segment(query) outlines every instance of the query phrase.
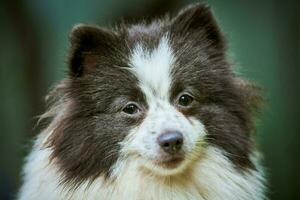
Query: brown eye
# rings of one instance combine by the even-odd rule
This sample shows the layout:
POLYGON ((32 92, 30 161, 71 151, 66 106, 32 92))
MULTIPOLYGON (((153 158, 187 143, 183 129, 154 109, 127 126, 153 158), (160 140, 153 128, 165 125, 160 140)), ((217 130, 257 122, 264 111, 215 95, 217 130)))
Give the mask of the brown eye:
POLYGON ((139 112, 139 108, 137 107, 138 106, 132 103, 131 103, 127 105, 123 108, 123 112, 124 112, 131 115, 135 114, 139 112))
POLYGON ((180 96, 178 101, 179 105, 184 106, 184 107, 188 106, 193 102, 194 98, 192 96, 185 94, 180 96))

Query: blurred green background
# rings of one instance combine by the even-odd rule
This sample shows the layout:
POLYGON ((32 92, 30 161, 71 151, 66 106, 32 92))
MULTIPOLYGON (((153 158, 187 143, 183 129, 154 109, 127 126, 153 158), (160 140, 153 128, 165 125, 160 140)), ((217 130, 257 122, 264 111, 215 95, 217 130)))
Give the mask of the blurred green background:
MULTIPOLYGON (((20 172, 24 157, 28 151, 31 140, 38 130, 32 128, 37 120, 33 117, 42 113, 45 108, 43 99, 51 87, 65 76, 67 67, 65 63, 68 49, 68 34, 73 25, 77 23, 91 23, 109 27, 121 19, 135 20, 144 17, 160 16, 167 11, 174 14, 180 7, 195 1, 185 0, 167 0, 163 1, 155 0, 112 0, 108 1, 100 0, 73 1, 69 0, 30 0, 24 1, 14 0, 8 1, 2 0, 0 6, 1 37, 0 50, 0 128, 0 200, 12 199, 20 183, 20 172)), ((267 105, 258 125, 258 140, 265 157, 264 163, 269 179, 269 193, 270 199, 278 200, 293 199, 300 199, 300 164, 299 160, 300 140, 300 111, 299 107, 300 99, 300 69, 300 10, 299 1, 295 0, 278 1, 274 0, 253 0, 249 1, 235 0, 206 0, 211 5, 223 30, 228 38, 229 44, 231 50, 229 55, 234 62, 239 73, 258 83, 264 88, 267 105)))

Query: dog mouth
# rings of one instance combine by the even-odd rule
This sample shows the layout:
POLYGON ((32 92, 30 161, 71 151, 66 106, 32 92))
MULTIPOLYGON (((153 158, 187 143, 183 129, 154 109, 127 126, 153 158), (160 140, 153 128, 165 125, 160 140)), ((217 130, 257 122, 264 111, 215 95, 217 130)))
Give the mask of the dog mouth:
POLYGON ((180 155, 176 156, 173 156, 168 158, 160 159, 154 161, 154 164, 166 169, 173 169, 178 167, 184 160, 184 156, 180 155))

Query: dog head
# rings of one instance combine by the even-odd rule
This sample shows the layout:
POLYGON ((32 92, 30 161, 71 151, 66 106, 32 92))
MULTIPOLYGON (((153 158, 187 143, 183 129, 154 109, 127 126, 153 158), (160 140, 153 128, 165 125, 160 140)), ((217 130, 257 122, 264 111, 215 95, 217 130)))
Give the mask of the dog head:
POLYGON ((208 146, 212 145, 223 150, 234 165, 240 168, 250 168, 254 166, 249 157, 252 149, 251 133, 253 128, 253 112, 256 108, 260 98, 255 88, 249 83, 236 76, 226 58, 226 47, 224 39, 209 8, 198 4, 186 8, 173 18, 165 18, 144 24, 124 25, 112 30, 92 26, 80 25, 75 27, 71 34, 71 50, 69 62, 70 71, 68 80, 65 81, 61 105, 68 105, 60 117, 49 139, 50 146, 53 150, 52 156, 56 161, 64 176, 65 181, 81 182, 87 180, 92 180, 102 175, 108 177, 113 173, 116 166, 126 162, 137 162, 139 167, 159 176, 171 176, 181 173, 200 159, 202 154, 208 146))

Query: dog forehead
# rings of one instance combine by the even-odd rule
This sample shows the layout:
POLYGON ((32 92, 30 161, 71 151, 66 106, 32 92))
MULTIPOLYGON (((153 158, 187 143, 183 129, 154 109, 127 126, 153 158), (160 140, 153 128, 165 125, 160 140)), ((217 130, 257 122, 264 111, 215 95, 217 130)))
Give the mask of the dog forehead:
POLYGON ((160 39, 156 47, 152 49, 147 48, 143 43, 139 43, 135 44, 131 54, 130 60, 131 70, 135 74, 139 81, 139 85, 141 89, 144 93, 146 97, 148 102, 150 102, 155 99, 159 99, 168 100, 170 95, 171 77, 171 70, 174 63, 174 57, 169 41, 168 36, 164 34, 160 39))

